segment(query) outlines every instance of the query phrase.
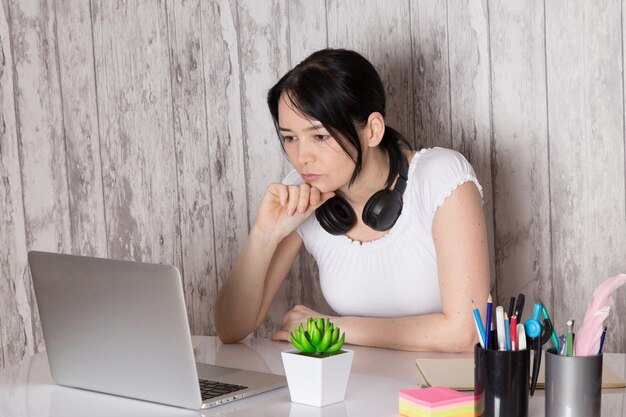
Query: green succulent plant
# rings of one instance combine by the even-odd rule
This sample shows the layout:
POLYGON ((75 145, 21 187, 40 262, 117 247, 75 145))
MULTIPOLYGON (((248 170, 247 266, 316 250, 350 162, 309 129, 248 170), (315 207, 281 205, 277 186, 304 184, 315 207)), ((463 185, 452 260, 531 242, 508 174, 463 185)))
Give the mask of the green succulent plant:
POLYGON ((335 353, 339 351, 343 345, 345 340, 345 331, 339 338, 340 328, 335 326, 329 319, 317 318, 308 318, 305 330, 302 324, 292 333, 290 333, 292 343, 294 347, 302 352, 316 356, 321 356, 335 353))

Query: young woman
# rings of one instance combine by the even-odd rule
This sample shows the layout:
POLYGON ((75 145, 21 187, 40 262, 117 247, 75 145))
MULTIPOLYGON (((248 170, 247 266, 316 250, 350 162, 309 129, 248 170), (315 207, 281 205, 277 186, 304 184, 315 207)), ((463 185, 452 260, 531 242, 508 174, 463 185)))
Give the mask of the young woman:
MULTIPOLYGON (((285 153, 295 170, 282 182, 269 185, 261 202, 257 218, 240 256, 218 294, 215 311, 215 322, 220 339, 225 342, 237 342, 252 332, 264 321, 273 299, 289 271, 303 243, 318 263, 321 287, 325 298, 339 316, 330 318, 346 333, 346 343, 418 351, 471 351, 477 339, 471 311, 471 300, 486 300, 489 289, 488 249, 480 186, 471 166, 460 153, 436 147, 413 153, 400 134, 385 124, 385 95, 381 80, 371 63, 354 51, 325 49, 314 53, 281 78, 268 94, 268 104, 285 153)), ((272 336, 278 340, 289 340, 289 333, 308 318, 323 315, 299 304, 284 315, 281 329, 272 336)))

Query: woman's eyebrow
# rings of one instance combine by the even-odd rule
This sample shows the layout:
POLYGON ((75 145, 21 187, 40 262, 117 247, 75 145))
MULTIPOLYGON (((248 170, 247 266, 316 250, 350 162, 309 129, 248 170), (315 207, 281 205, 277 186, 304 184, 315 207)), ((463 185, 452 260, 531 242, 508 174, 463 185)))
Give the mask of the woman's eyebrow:
MULTIPOLYGON (((312 131, 317 131, 321 129, 324 129, 324 126, 321 124, 314 124, 304 129, 303 131, 307 132, 312 131)), ((282 127, 279 126, 279 130, 282 131, 294 132, 291 129, 282 127)))

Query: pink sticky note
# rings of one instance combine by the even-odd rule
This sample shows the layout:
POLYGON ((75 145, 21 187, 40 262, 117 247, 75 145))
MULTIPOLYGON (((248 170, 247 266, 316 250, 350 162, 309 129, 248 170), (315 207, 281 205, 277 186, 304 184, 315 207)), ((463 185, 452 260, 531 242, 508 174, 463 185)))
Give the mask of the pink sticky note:
POLYGON ((474 401, 474 396, 444 387, 428 387, 430 388, 416 389, 410 389, 400 390, 400 396, 408 400, 426 407, 438 407, 463 402, 474 401))

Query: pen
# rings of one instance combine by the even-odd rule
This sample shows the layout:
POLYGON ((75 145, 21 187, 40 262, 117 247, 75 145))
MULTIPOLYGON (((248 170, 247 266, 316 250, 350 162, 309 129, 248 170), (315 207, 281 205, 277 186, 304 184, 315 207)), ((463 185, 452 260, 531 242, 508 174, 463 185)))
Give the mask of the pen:
POLYGON ((510 297, 510 300, 508 312, 508 316, 511 317, 514 315, 515 299, 515 297, 510 297))
POLYGON ((496 324, 498 343, 498 350, 502 351, 506 351, 506 339, 504 325, 504 311, 502 306, 497 306, 496 311, 496 324))
POLYGON ((601 337, 600 346, 598 354, 602 354, 603 347, 605 339, 605 338, 607 331, 607 327, 605 326, 601 337))
POLYGON ((573 356, 573 323, 572 319, 571 319, 567 321, 567 356, 569 357, 573 356))
POLYGON ((491 340, 491 334, 492 312, 492 306, 493 302, 491 292, 488 297, 487 304, 486 314, 485 329, 485 348, 490 350, 491 340))
POLYGON ((522 321, 522 315, 524 307, 525 299, 525 294, 521 293, 520 293, 517 298, 514 314, 516 315, 519 323, 523 322, 522 321))
POLYGON ((516 352, 517 348, 517 317, 516 315, 512 315, 510 319, 510 330, 511 350, 516 352))
POLYGON ((510 328, 508 316, 506 312, 504 314, 504 323, 505 335, 506 351, 510 351, 511 349, 510 328))
POLYGON ((485 347, 485 331, 483 327, 482 321, 479 310, 477 309, 473 300, 472 299, 473 311, 474 319, 479 339, 480 346, 484 349, 485 347))
POLYGON ((523 351, 521 350, 526 350, 526 337, 524 325, 523 323, 518 323, 517 328, 517 338, 518 350, 523 351))
POLYGON ((545 319, 546 319, 550 322, 552 329, 551 339, 556 350, 558 352, 559 348, 559 345, 558 338, 554 329, 554 326, 552 326, 552 323, 544 304, 540 299, 539 302, 541 304, 542 308, 542 313, 545 319))
POLYGON ((538 336, 534 342, 535 344, 534 348, 533 367, 533 371, 531 379, 530 390, 530 395, 533 396, 537 385, 540 367, 541 367, 542 344, 541 340, 541 336, 538 336))
MULTIPOLYGON (((543 339, 542 334, 546 335, 548 334, 545 330, 540 320, 542 305, 541 303, 535 303, 533 307, 533 312, 532 317, 527 320, 524 325, 526 333, 531 340, 530 343, 530 347, 534 350, 533 365, 533 369, 530 386, 530 395, 533 396, 535 391, 538 379, 541 361, 543 339)), ((549 322, 545 318, 544 324, 549 327, 549 322)))

